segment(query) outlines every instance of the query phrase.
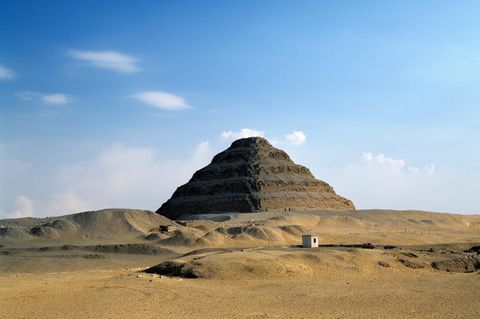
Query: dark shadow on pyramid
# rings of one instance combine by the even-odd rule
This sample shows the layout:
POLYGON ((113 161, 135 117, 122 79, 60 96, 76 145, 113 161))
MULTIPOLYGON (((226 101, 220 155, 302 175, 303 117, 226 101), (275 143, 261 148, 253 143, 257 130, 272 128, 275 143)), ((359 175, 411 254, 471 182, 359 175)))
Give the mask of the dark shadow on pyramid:
POLYGON ((235 140, 229 148, 215 156, 210 164, 194 173, 189 182, 177 188, 172 197, 159 208, 156 212, 174 220, 185 214, 204 214, 234 212, 258 212, 270 210, 332 210, 351 210, 356 209, 351 201, 336 194, 330 185, 315 178, 308 168, 294 163, 286 152, 273 147, 266 139, 258 137, 235 140))

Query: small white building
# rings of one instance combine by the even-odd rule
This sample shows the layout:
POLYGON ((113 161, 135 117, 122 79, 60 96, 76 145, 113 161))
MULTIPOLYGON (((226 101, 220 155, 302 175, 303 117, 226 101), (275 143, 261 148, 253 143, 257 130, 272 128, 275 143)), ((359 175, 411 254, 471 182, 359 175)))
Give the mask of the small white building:
POLYGON ((310 235, 302 235, 302 247, 307 248, 318 247, 319 245, 319 243, 318 236, 310 235))

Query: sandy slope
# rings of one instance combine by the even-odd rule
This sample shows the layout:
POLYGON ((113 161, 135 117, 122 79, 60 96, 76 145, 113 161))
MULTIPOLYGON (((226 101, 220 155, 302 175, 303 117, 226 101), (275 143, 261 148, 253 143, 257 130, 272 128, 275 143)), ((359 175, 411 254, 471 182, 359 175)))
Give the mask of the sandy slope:
POLYGON ((0 276, 0 318, 463 318, 480 318, 479 292, 480 288, 480 274, 448 274, 417 270, 408 270, 401 272, 387 270, 379 273, 338 272, 335 276, 330 274, 314 279, 225 281, 221 280, 161 278, 143 274, 139 279, 133 271, 107 271, 6 276, 0 276))
POLYGON ((186 227, 150 211, 119 209, 101 210, 45 219, 37 219, 27 218, 11 220, 0 220, 0 244, 9 247, 24 247, 69 244, 123 243, 144 242, 146 238, 160 245, 190 248, 195 247, 268 246, 298 244, 300 234, 311 233, 319 235, 323 244, 338 243, 357 243, 370 242, 377 244, 405 245, 466 242, 480 242, 480 216, 476 215, 471 216, 413 211, 391 211, 379 210, 336 212, 329 211, 309 212, 277 212, 242 214, 230 214, 194 216, 203 220, 189 221, 186 227), (167 233, 158 232, 159 225, 173 225, 175 231, 167 233))
POLYGON ((411 211, 314 212, 270 212, 263 214, 229 214, 199 217, 203 219, 179 224, 148 211, 130 210, 105 210, 38 220, 32 219, 0 220, 0 318, 159 318, 379 318, 480 318, 480 273, 474 269, 478 254, 463 251, 480 242, 480 216, 469 216, 411 211), (315 249, 294 248, 303 233, 319 234, 322 244, 355 244, 370 242, 376 245, 376 250, 334 246, 315 249), (195 279, 147 274, 138 271, 167 261, 181 270, 173 275, 194 275, 195 279), (448 268, 460 271, 467 260, 469 273, 445 272, 448 268), (159 225, 174 225, 174 232, 160 232, 159 225), (432 267, 432 262, 445 262, 438 270, 432 267), (384 249, 382 245, 397 245, 398 249, 384 249))

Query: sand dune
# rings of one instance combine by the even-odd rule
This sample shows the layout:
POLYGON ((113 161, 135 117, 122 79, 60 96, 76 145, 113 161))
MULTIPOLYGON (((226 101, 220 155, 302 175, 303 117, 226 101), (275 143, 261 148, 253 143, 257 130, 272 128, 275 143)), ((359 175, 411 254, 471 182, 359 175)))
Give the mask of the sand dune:
POLYGON ((299 239, 302 234, 310 233, 319 235, 321 244, 340 244, 344 243, 357 244, 368 242, 380 245, 405 245, 451 243, 471 243, 480 242, 480 216, 476 215, 471 216, 414 211, 395 211, 375 210, 335 212, 330 211, 296 212, 281 212, 203 215, 195 216, 196 219, 178 223, 150 211, 119 209, 108 209, 50 218, 26 218, 0 221, 0 244, 15 246, 44 245, 50 243, 57 245, 62 244, 129 243, 149 241, 162 246, 183 248, 218 247, 245 247, 294 245, 299 243, 299 239), (171 231, 159 231, 159 225, 171 225, 171 231))
POLYGON ((0 220, 0 240, 16 244, 27 242, 31 243, 54 242, 74 242, 130 239, 147 234, 153 230, 158 230, 159 225, 170 225, 176 223, 162 216, 149 211, 126 209, 104 209, 106 210, 84 212, 75 214, 56 217, 42 218, 30 218, 10 219, 0 220))
POLYGON ((272 211, 260 213, 197 215, 192 219, 175 222, 147 210, 107 209, 64 216, 37 219, 29 218, 0 221, 0 317, 47 317, 51 318, 108 317, 152 318, 160 316, 172 318, 262 318, 277 317, 300 318, 402 318, 409 317, 434 318, 480 318, 479 278, 480 215, 471 216, 414 211, 371 210, 338 212, 326 211, 296 212, 272 211), (298 248, 301 235, 307 233, 319 235, 321 247, 313 249, 298 248), (92 307, 78 308, 78 304, 88 304, 92 307), (159 226, 171 226, 168 230, 159 226))
POLYGON ((476 251, 468 251, 471 246, 463 245, 455 248, 451 245, 447 250, 439 247, 426 249, 409 247, 405 248, 386 249, 381 247, 374 249, 368 249, 341 247, 321 247, 313 249, 291 248, 262 248, 202 250, 190 253, 174 260, 164 262, 158 265, 148 268, 146 272, 164 275, 191 278, 223 279, 232 280, 254 279, 258 280, 286 278, 315 278, 339 272, 375 273, 385 271, 395 272, 421 268, 425 271, 474 272, 480 268, 480 258, 476 251))

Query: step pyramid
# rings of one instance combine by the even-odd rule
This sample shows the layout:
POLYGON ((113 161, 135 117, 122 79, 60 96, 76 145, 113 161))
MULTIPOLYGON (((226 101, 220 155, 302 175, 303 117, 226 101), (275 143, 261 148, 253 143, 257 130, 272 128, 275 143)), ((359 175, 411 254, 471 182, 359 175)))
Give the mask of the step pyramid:
POLYGON ((194 173, 189 182, 177 188, 172 197, 159 208, 156 212, 172 219, 176 219, 185 214, 204 214, 234 212, 250 212, 296 210, 351 210, 355 209, 352 201, 337 195, 330 185, 315 178, 308 168, 294 163, 286 152, 272 146, 266 139, 259 137, 250 137, 234 141, 229 148, 215 156, 210 164, 194 173))

